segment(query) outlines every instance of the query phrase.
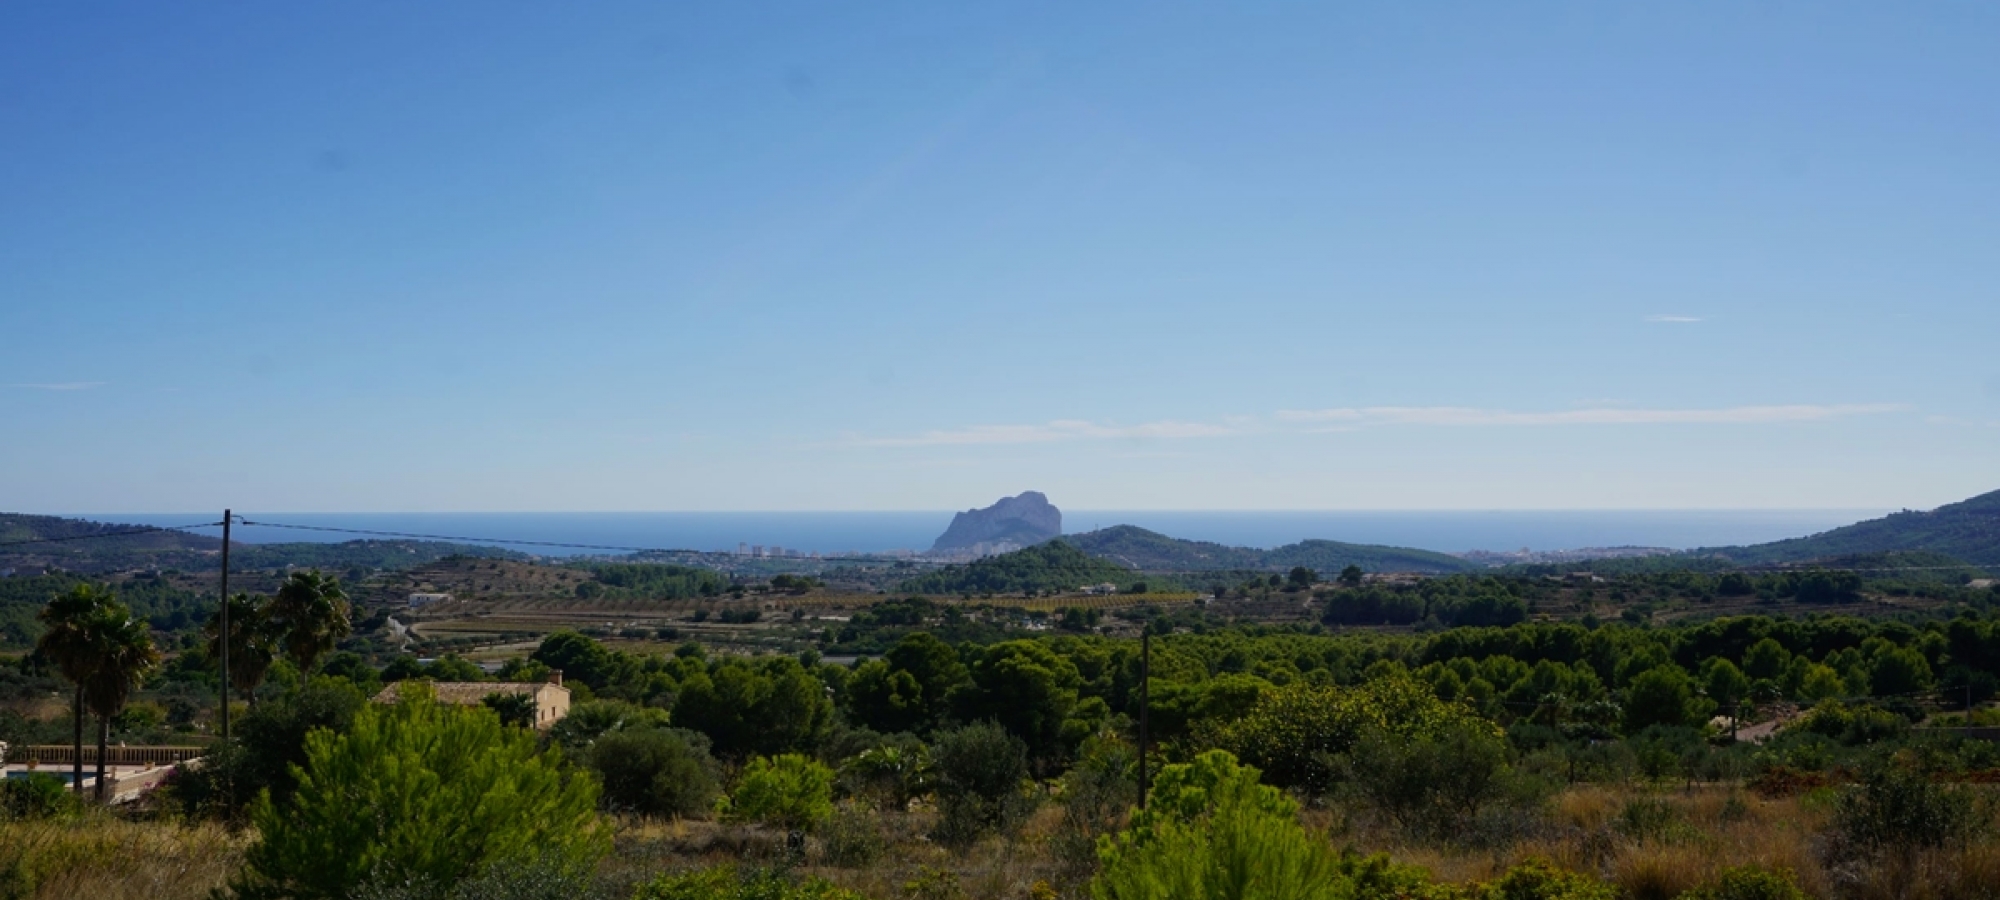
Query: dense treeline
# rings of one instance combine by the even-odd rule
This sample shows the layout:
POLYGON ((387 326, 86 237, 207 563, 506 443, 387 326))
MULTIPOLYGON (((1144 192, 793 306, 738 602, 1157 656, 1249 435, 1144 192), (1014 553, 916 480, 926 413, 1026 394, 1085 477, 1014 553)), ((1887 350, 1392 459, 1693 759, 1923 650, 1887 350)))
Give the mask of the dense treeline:
POLYGON ((1472 571, 1481 568, 1480 564, 1446 554, 1408 548, 1347 543, 1325 540, 1308 540, 1267 550, 1223 545, 1211 542, 1179 539, 1130 525, 1122 525, 1061 537, 1061 541, 1078 546, 1085 554, 1149 571, 1196 572, 1219 571, 1282 571, 1299 566, 1335 572, 1351 564, 1367 570, 1443 574, 1472 571))
MULTIPOLYGON (((0 646, 30 647, 43 631, 36 617, 49 598, 92 581, 79 575, 55 573, 26 577, 0 578, 0 646)), ((155 574, 140 574, 118 584, 118 593, 136 615, 147 620, 154 630, 167 633, 184 632, 206 618, 214 602, 212 596, 208 597, 176 587, 167 579, 155 574)))
MULTIPOLYGON (((837 665, 817 655, 720 655, 690 642, 669 653, 628 653, 574 632, 557 632, 492 676, 455 656, 372 667, 359 654, 331 652, 347 625, 337 581, 299 572, 272 601, 242 600, 273 624, 263 681, 238 688, 256 701, 200 769, 179 776, 167 795, 186 816, 254 823, 256 836, 233 886, 239 896, 463 896, 522 865, 556 881, 588 870, 611 846, 605 812, 769 829, 789 856, 857 867, 886 853, 882 821, 902 822, 952 854, 1016 837, 1040 808, 1060 811, 1033 844, 1047 860, 1048 896, 1240 896, 1175 880, 1231 870, 1313 887, 1299 896, 1373 898, 1608 897, 1596 875, 1529 864, 1474 886, 1443 885, 1420 869, 1347 853, 1301 824, 1302 805, 1409 844, 1485 852, 1549 834, 1550 797, 1570 785, 1750 784, 1773 795, 1820 786, 1839 800, 1823 839, 1830 852, 1861 858, 1961 846, 1981 825, 1968 787, 2000 773, 2000 749, 1937 726, 1989 721, 1983 705, 2000 691, 2000 620, 1969 600, 1953 618, 1918 621, 1842 616, 1736 616, 1677 626, 1519 620, 1552 581, 1488 576, 1376 585, 1349 571, 1328 585, 1304 568, 1254 589, 1317 599, 1328 616, 1364 603, 1421 602, 1423 615, 1459 626, 1400 632, 1227 624, 1194 607, 1143 618, 1151 638, 1150 681, 1136 640, 1103 634, 1087 615, 1062 616, 1054 631, 983 630, 960 603, 913 599, 881 602, 828 635, 879 642, 880 654, 837 665), (502 692, 471 709, 428 704, 424 681, 542 681, 558 669, 574 692, 570 715, 542 734, 527 730, 533 711, 502 692), (1149 722, 1157 811, 1135 814, 1138 720, 1149 722), (1730 733, 1755 722, 1785 725, 1761 744, 1735 743, 1730 733), (367 702, 389 683, 401 684, 394 709, 367 702), (432 853, 416 836, 463 835, 432 853)), ((679 897, 790 896, 792 884, 748 875, 693 875, 640 888, 639 896, 679 897)), ((1618 811, 1617 839, 1644 843, 1689 827, 1659 801, 1640 796, 1618 811)), ((147 675, 148 692, 213 683, 210 650, 194 648, 147 675)), ((44 696, 61 671, 34 655, 5 666, 0 681, 44 696)), ((1649 576, 1655 589, 1722 595, 1730 575, 1649 576)), ((1751 577, 1726 589, 1809 591, 1817 572, 1751 577)), ((24 810, 60 806, 26 784, 0 798, 24 810)), ((0 718, 0 740, 47 740, 24 720, 0 718)), ((1791 875, 1749 868, 1727 877, 1786 887, 1791 875)), ((199 710, 150 727, 192 732, 199 710)), ((1679 888, 1645 897, 1798 896, 1681 893, 1679 888)), ((106 711, 111 738, 125 712, 106 711)))
POLYGON ((1086 554, 1064 541, 1050 541, 1023 550, 977 560, 966 565, 946 567, 903 582, 899 590, 912 593, 952 595, 1012 594, 1072 591, 1085 586, 1108 583, 1124 587, 1141 580, 1133 570, 1086 554))

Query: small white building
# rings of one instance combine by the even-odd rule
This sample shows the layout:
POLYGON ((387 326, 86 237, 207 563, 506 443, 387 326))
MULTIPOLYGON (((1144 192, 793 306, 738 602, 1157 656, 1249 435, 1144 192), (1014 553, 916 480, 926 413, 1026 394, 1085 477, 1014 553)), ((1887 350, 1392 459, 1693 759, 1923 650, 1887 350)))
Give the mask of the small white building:
POLYGON ((408 598, 408 605, 410 609, 418 609, 435 603, 452 601, 452 595, 448 593, 411 593, 408 598))

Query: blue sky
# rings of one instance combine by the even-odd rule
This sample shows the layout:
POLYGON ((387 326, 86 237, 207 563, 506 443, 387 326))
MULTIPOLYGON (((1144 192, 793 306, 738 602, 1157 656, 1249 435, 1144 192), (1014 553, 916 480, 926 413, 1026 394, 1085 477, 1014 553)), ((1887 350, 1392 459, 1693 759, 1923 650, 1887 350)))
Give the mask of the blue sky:
POLYGON ((7 4, 0 26, 0 509, 56 511, 948 509, 1032 488, 1079 509, 1301 509, 1926 507, 2000 487, 2000 103, 2000 8, 1977 3, 1377 4, 552 4, 7 4))

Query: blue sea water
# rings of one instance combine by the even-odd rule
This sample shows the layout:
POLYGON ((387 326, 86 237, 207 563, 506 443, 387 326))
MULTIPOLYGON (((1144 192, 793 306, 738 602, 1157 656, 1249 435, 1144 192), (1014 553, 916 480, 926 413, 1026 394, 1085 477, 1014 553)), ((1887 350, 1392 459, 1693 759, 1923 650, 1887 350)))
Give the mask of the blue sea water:
MULTIPOLYGON (((1569 549, 1627 545, 1680 548, 1756 543, 1811 534, 1885 514, 1878 510, 1381 511, 1078 511, 1064 511, 1064 531, 1073 533, 1120 524, 1134 525, 1176 537, 1263 549, 1312 538, 1412 547, 1443 552, 1569 549)), ((545 547, 503 542, 530 541, 610 547, 731 551, 746 543, 823 553, 927 549, 953 518, 950 511, 863 512, 277 513, 239 512, 252 522, 429 535, 550 555, 601 553, 588 547, 545 547)), ((366 535, 239 524, 232 537, 243 542, 342 541, 366 535)), ((95 514, 82 517, 101 521, 173 526, 219 519, 218 514, 95 514)))

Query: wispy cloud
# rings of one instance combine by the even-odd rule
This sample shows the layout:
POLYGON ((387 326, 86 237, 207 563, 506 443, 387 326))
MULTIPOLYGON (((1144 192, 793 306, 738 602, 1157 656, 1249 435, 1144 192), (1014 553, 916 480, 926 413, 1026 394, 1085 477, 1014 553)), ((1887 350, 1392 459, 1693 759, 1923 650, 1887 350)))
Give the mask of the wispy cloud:
POLYGON ((51 391, 75 391, 86 390, 102 386, 106 382, 96 381, 80 382, 36 383, 9 383, 6 387, 51 391))
POLYGON ((1029 444, 1087 440, 1132 439, 1174 439, 1216 437, 1237 433, 1238 429, 1227 425, 1173 421, 1163 421, 1131 425, 1107 424, 1082 420, 1057 420, 1041 424, 1005 425, 977 425, 954 429, 928 431, 912 437, 858 438, 853 443, 876 447, 1029 444))
POLYGON ((1697 323, 1704 320, 1700 317, 1681 315, 1649 315, 1644 318, 1645 322, 1654 323, 1684 324, 1697 323))
POLYGON ((1687 409, 1602 408, 1539 412, 1523 412, 1465 407, 1377 407, 1279 411, 1277 418, 1285 422, 1336 425, 1534 426, 1585 425, 1728 424, 1772 424, 1805 422, 1904 411, 1907 407, 1895 404, 1849 404, 1841 405, 1790 405, 1687 409))
POLYGON ((1446 427, 1719 424, 1758 425, 1808 422, 1909 411, 1910 407, 1898 404, 1799 405, 1658 409, 1601 406, 1579 409, 1528 412, 1453 406, 1405 407, 1350 407, 1309 410, 1280 410, 1270 417, 1230 416, 1221 424, 1167 420, 1129 425, 1080 420, 1056 420, 1040 424, 978 425, 927 431, 911 436, 871 437, 849 436, 849 446, 892 447, 1015 445, 1086 441, 1199 439, 1287 430, 1311 433, 1342 432, 1389 426, 1442 426, 1446 427))

